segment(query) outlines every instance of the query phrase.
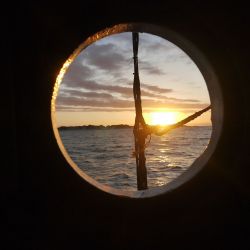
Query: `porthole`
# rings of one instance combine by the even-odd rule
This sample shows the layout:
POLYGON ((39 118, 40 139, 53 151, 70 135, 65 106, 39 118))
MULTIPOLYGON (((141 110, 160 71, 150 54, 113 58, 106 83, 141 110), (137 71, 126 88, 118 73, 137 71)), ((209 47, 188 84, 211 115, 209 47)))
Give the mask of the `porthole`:
POLYGON ((221 131, 223 112, 222 98, 217 78, 215 73, 203 54, 190 42, 177 33, 162 27, 148 24, 132 23, 117 25, 99 32, 85 40, 68 59, 63 66, 56 80, 52 100, 51 109, 53 128, 59 146, 65 158, 71 166, 82 178, 103 191, 118 195, 136 198, 152 196, 162 194, 176 188, 192 178, 207 163, 215 148, 221 131), (146 161, 142 162, 145 156, 146 161))

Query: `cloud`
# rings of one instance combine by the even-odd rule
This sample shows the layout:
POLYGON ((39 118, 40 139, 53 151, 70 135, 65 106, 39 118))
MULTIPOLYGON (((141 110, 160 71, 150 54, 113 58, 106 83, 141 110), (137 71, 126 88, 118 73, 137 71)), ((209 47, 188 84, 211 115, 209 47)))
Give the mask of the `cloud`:
MULTIPOLYGON (((63 109, 63 107, 74 108, 101 108, 134 108, 134 100, 126 100, 117 98, 112 96, 107 96, 110 98, 102 98, 102 92, 101 94, 90 92, 90 94, 88 97, 88 93, 80 97, 78 96, 65 96, 61 95, 61 96, 57 98, 56 104, 56 108, 63 109)), ((190 103, 176 102, 174 103, 168 100, 155 100, 143 98, 142 101, 142 108, 151 108, 160 109, 164 108, 167 109, 171 108, 194 109, 201 109, 207 106, 207 104, 201 103, 190 103)))
POLYGON ((173 91, 172 89, 157 87, 159 86, 146 84, 143 83, 142 86, 144 88, 157 93, 169 93, 173 91))
POLYGON ((131 96, 132 98, 133 92, 132 88, 128 87, 121 86, 115 85, 108 85, 100 84, 94 81, 84 81, 82 82, 75 82, 72 84, 67 83, 65 84, 69 87, 76 87, 88 90, 97 91, 105 91, 109 92, 118 93, 125 96, 131 96))
POLYGON ((73 62, 72 63, 69 67, 63 79, 63 83, 66 82, 72 83, 73 84, 75 82, 79 82, 83 81, 87 79, 91 79, 94 75, 94 71, 89 68, 88 66, 84 65, 78 60, 77 60, 73 62))
MULTIPOLYGON (((59 99, 61 96, 66 97, 77 97, 105 99, 109 99, 114 98, 114 96, 120 95, 120 97, 125 98, 132 100, 133 98, 133 89, 131 84, 129 82, 130 87, 115 85, 108 85, 100 84, 94 81, 84 81, 80 82, 73 82, 73 84, 66 82, 64 88, 60 90, 58 97, 59 99)), ((152 98, 159 101, 170 101, 175 103, 178 102, 182 102, 186 103, 188 102, 197 103, 201 101, 194 99, 185 99, 181 98, 169 97, 164 94, 168 93, 172 93, 172 89, 164 88, 156 86, 157 85, 142 84, 141 93, 141 98, 152 98)))
POLYGON ((165 75, 165 72, 158 67, 155 67, 153 63, 150 63, 146 61, 140 61, 139 64, 140 70, 146 72, 147 74, 154 75, 165 75))
MULTIPOLYGON (((128 108, 118 108, 100 107, 91 107, 73 106, 69 106, 59 105, 61 106, 57 106, 57 112, 135 112, 135 108, 134 107, 128 108)), ((175 107, 174 111, 177 111, 183 113, 190 114, 188 115, 195 113, 199 109, 195 108, 194 109, 188 108, 178 108, 178 111, 175 107)), ((144 114, 147 113, 155 112, 155 109, 149 108, 143 108, 143 112, 144 114)), ((162 111, 168 111, 173 109, 169 107, 170 108, 162 109, 160 110, 162 111)), ((208 104, 203 104, 204 106, 204 108, 208 106, 208 104)))
POLYGON ((100 107, 90 107, 72 106, 67 106, 61 105, 57 107, 57 111, 62 112, 134 112, 135 110, 136 109, 132 107, 130 108, 118 108, 100 107))
MULTIPOLYGON (((133 90, 132 86, 130 87, 121 86, 113 85, 104 85, 97 83, 93 81, 84 81, 86 82, 76 83, 75 82, 73 86, 71 84, 67 85, 68 88, 64 87, 60 92, 58 96, 59 99, 61 95, 62 96, 66 96, 85 97, 98 97, 109 98, 113 97, 110 93, 116 94, 120 94, 122 96, 126 98, 133 98, 133 90), (91 90, 91 92, 82 91, 82 89, 87 90, 91 90), (98 93, 101 91, 109 92, 107 93, 98 93), (72 87, 77 87, 77 88, 72 89, 72 87), (94 92, 94 91, 98 91, 99 92, 94 92)), ((143 96, 145 96, 155 98, 167 98, 167 97, 163 95, 157 94, 143 90, 141 90, 142 97, 143 96)))
MULTIPOLYGON (((129 97, 133 98, 133 90, 132 86, 130 87, 115 85, 108 85, 100 84, 94 81, 88 80, 90 81, 72 82, 65 82, 64 84, 64 90, 63 88, 64 94, 66 91, 70 91, 67 93, 74 95, 77 93, 75 91, 74 94, 72 90, 67 90, 65 87, 72 88, 76 91, 81 91, 81 89, 89 90, 94 91, 105 91, 110 93, 114 93, 122 95, 124 97, 129 97)), ((141 90, 142 95, 145 96, 155 98, 167 98, 167 97, 163 95, 159 95, 158 93, 164 93, 171 92, 171 89, 168 89, 160 88, 156 86, 149 86, 149 88, 151 92, 145 90, 141 90), (157 93, 151 93, 155 91, 157 93)), ((144 84, 144 89, 145 87, 149 85, 145 85, 144 84)))
POLYGON ((209 105, 208 104, 200 103, 192 103, 174 102, 170 102, 167 100, 165 101, 157 100, 143 99, 142 102, 142 107, 160 109, 196 109, 200 109, 204 108, 209 105))
POLYGON ((144 45, 142 46, 147 50, 157 52, 155 51, 162 53, 162 52, 167 53, 178 50, 176 46, 172 43, 165 39, 160 37, 145 33, 144 33, 140 35, 140 43, 144 45))
MULTIPOLYGON (((84 50, 69 67, 62 82, 56 103, 57 110, 63 111, 64 110, 77 111, 81 110, 88 111, 100 111, 113 112, 118 110, 123 111, 134 111, 133 88, 132 89, 133 81, 133 66, 132 43, 131 34, 124 35, 125 40, 120 38, 116 41, 115 36, 111 39, 104 42, 100 41, 91 45, 84 50), (131 79, 127 78, 130 73, 131 79)), ((158 81, 162 79, 161 84, 165 81, 165 63, 167 59, 172 62, 176 60, 183 60, 186 58, 184 53, 180 53, 176 47, 170 43, 165 44, 163 40, 156 37, 143 39, 143 35, 140 44, 139 67, 142 74, 149 76, 153 75, 158 81), (167 56, 161 56, 163 51, 167 51, 167 56), (164 78, 157 77, 164 76, 164 78)), ((156 84, 149 84, 141 83, 141 93, 143 110, 156 109, 198 109, 203 108, 207 105, 196 99, 175 97, 174 89, 166 88, 156 84)))
POLYGON ((62 97, 58 98, 56 105, 56 107, 64 106, 79 107, 101 107, 120 108, 129 108, 134 107, 134 102, 129 100, 123 100, 115 98, 111 99, 102 99, 104 100, 96 99, 84 98, 74 97, 70 97, 60 96, 62 97))
MULTIPOLYGON (((103 77, 104 82, 108 78, 112 78, 115 82, 117 78, 119 83, 121 78, 125 79, 124 78, 125 72, 130 72, 132 78, 133 66, 133 61, 132 46, 128 51, 128 49, 113 43, 107 43, 105 44, 93 44, 88 47, 79 54, 79 55, 70 66, 67 71, 64 78, 64 82, 78 82, 84 80, 91 80, 95 79, 99 77, 103 77), (105 71, 106 75, 103 75, 105 71)), ((155 63, 147 61, 148 57, 139 61, 140 71, 146 74, 155 75, 164 75, 165 73, 162 69, 155 65, 155 63)))
POLYGON ((115 97, 108 93, 89 92, 85 92, 77 90, 67 89, 68 90, 64 90, 58 98, 59 100, 62 97, 71 97, 86 98, 108 99, 112 99, 115 97))
POLYGON ((184 99, 180 98, 168 97, 167 100, 169 100, 179 102, 187 102, 198 103, 199 102, 200 104, 200 100, 194 99, 184 99))
POLYGON ((123 65, 126 65, 126 60, 129 58, 120 52, 116 45, 110 43, 108 44, 100 45, 92 44, 89 48, 84 55, 83 60, 83 61, 89 65, 95 66, 96 67, 102 70, 109 71, 113 71, 120 70, 123 65))

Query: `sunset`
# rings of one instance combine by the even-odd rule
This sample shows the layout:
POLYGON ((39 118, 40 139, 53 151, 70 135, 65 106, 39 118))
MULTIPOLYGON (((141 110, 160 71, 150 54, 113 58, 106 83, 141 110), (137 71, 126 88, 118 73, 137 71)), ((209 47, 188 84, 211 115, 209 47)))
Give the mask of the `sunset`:
POLYGON ((81 170, 101 183, 117 188, 132 190, 137 186, 137 190, 144 190, 152 187, 164 185, 181 175, 205 149, 209 141, 211 133, 211 110, 209 94, 203 76, 195 64, 185 52, 167 40, 150 34, 134 32, 126 32, 103 38, 86 47, 73 61, 67 60, 58 77, 61 81, 56 98, 55 109, 57 126, 65 147, 81 170), (163 154, 171 149, 171 157, 167 157, 163 154), (193 147, 195 154, 187 153, 193 147), (146 167, 146 161, 150 164, 146 167), (101 162, 102 168, 98 168, 101 162), (163 163, 164 169, 160 168, 163 163))
POLYGON ((151 112, 153 113, 149 113, 148 116, 145 117, 146 121, 147 124, 154 125, 168 125, 173 124, 179 121, 180 120, 181 113, 175 112, 151 112))
MULTIPOLYGON (((131 32, 126 32, 104 38, 90 45, 77 56, 76 60, 72 62, 62 80, 56 101, 56 108, 57 126, 100 125, 124 124, 133 125, 134 123, 135 113, 133 95, 133 61, 131 37, 131 32)), ((160 37, 141 32, 140 36, 139 57, 139 61, 141 88, 141 94, 143 113, 148 124, 169 124, 176 122, 193 113, 209 105, 210 101, 206 85, 202 75, 197 67, 191 59, 179 48, 170 42, 160 37)), ((210 116, 210 112, 207 113, 187 125, 211 125, 210 116)))
POLYGON ((43 1, 2 1, 2 59, 3 63, 2 84, 2 131, 1 192, 2 236, 0 250, 219 250, 250 250, 250 24, 250 9, 247 1, 123 1, 43 1))

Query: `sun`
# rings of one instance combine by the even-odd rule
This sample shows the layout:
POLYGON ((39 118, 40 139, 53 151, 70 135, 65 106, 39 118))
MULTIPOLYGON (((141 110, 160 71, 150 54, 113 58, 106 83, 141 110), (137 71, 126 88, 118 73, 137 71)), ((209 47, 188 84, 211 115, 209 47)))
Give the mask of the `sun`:
POLYGON ((178 116, 177 112, 153 112, 149 114, 148 121, 149 119, 148 123, 151 125, 168 125, 173 124, 177 122, 178 116))

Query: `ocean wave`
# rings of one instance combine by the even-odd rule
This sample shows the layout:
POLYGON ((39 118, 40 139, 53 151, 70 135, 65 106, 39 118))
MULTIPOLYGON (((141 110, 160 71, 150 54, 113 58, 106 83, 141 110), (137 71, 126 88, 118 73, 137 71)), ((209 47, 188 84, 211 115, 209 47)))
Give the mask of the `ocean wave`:
MULTIPOLYGON (((128 190, 136 190, 136 169, 135 158, 131 157, 134 147, 133 134, 131 129, 113 130, 112 129, 105 131, 99 130, 93 131, 89 130, 60 131, 61 138, 68 153, 74 162, 78 165, 81 170, 101 183, 117 188, 122 188, 128 190)), ((153 136, 149 145, 146 150, 146 160, 148 175, 148 183, 152 186, 159 186, 168 183, 188 169, 192 162, 203 153, 209 142, 212 129, 207 127, 189 128, 184 127, 162 137, 157 137, 153 136)))

